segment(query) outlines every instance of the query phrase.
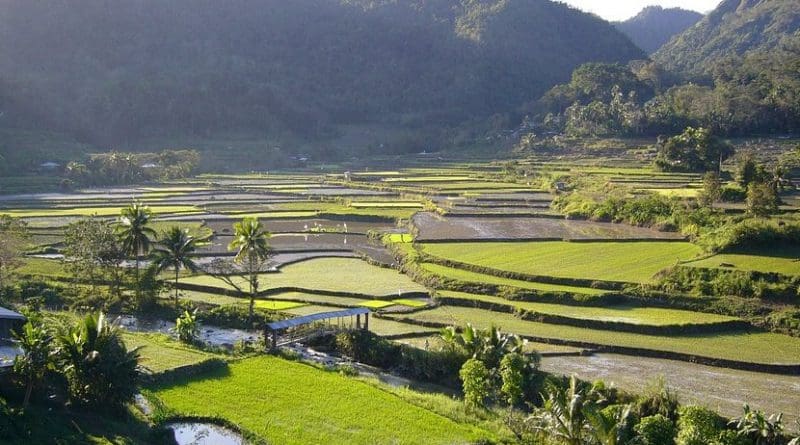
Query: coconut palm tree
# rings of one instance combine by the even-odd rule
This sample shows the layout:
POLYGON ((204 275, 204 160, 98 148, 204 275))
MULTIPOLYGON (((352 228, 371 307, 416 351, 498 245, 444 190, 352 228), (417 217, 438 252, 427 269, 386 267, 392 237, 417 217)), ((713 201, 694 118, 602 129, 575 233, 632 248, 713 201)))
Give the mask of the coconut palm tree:
POLYGON ((249 319, 252 320, 254 312, 255 298, 258 291, 258 274, 264 261, 269 257, 271 250, 268 241, 271 235, 264 228, 258 219, 250 217, 246 217, 240 222, 234 224, 234 240, 229 244, 228 249, 233 251, 237 251, 234 261, 244 267, 247 274, 250 287, 249 319))
POLYGON ((178 285, 179 279, 179 273, 182 268, 188 269, 193 272, 197 271, 198 267, 190 256, 196 250, 197 244, 196 239, 188 234, 188 231, 174 225, 165 233, 163 238, 157 243, 152 256, 154 266, 159 273, 170 268, 174 269, 175 275, 174 290, 175 306, 178 307, 179 299, 178 285))
POLYGON ((34 387, 43 379, 45 374, 53 365, 52 343, 53 337, 43 326, 28 321, 19 332, 15 331, 11 333, 22 352, 15 359, 13 369, 15 373, 23 377, 26 381, 26 389, 23 404, 23 410, 28 406, 34 387))
POLYGON ((589 398, 585 391, 581 388, 575 376, 571 377, 569 387, 564 389, 554 387, 548 391, 543 406, 536 411, 531 417, 534 422, 534 429, 549 435, 568 445, 583 445, 585 439, 590 431, 590 426, 585 416, 585 406, 589 403, 589 398))
POLYGON ((140 281, 139 277, 140 263, 140 256, 149 253, 151 245, 151 238, 155 237, 156 233, 152 228, 148 227, 152 214, 149 207, 135 202, 126 208, 122 209, 121 214, 116 229, 117 234, 120 238, 124 252, 128 255, 134 256, 135 262, 136 295, 138 300, 140 296, 140 281))

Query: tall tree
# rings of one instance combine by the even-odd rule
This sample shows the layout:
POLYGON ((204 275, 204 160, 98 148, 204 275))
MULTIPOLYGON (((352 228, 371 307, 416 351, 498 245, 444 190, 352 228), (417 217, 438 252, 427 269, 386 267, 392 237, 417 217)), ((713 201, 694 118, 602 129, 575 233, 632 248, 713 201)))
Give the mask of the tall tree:
POLYGON ((25 223, 21 220, 4 215, 0 215, 0 296, 2 296, 3 290, 8 284, 7 281, 10 275, 18 268, 22 265, 21 257, 28 240, 27 228, 25 223))
POLYGON ((177 309, 179 300, 178 286, 180 269, 184 268, 194 272, 198 270, 196 263, 191 259, 191 254, 195 252, 197 244, 196 239, 188 234, 188 231, 177 226, 173 226, 167 231, 162 239, 158 243, 153 253, 153 263, 159 273, 172 267, 175 273, 174 291, 175 305, 177 309))
POLYGON ((88 280, 93 293, 96 289, 96 284, 103 278, 108 278, 111 283, 112 293, 118 297, 121 283, 121 267, 125 256, 119 239, 114 232, 113 227, 103 220, 93 217, 89 217, 70 224, 65 231, 64 250, 66 268, 73 276, 76 282, 84 282, 88 280))
POLYGON ((149 207, 135 202, 121 211, 121 215, 117 227, 117 233, 120 238, 123 247, 123 251, 128 255, 133 256, 135 260, 135 284, 137 301, 140 297, 140 256, 149 253, 151 246, 151 238, 156 236, 155 231, 147 225, 151 222, 151 212, 149 207))
POLYGON ((258 275, 264 262, 269 258, 271 250, 268 241, 271 235, 264 228, 258 219, 248 217, 233 225, 234 231, 234 240, 229 244, 228 249, 237 251, 234 261, 244 267, 248 278, 250 289, 249 320, 252 320, 254 311, 255 299, 259 287, 258 275))

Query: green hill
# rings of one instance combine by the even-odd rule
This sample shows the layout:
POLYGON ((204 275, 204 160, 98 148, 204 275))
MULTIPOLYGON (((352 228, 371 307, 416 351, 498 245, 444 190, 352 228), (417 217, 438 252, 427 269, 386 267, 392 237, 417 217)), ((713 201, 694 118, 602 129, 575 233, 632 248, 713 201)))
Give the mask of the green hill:
POLYGON ((395 1, 340 0, 167 0, 83 0, 79 2, 40 2, 9 0, 0 2, 0 74, 9 96, 0 106, 23 105, 25 112, 3 114, 0 124, 34 127, 65 133, 85 143, 134 147, 139 141, 157 139, 213 138, 225 133, 257 138, 314 140, 339 136, 348 126, 371 124, 411 130, 448 128, 512 110, 569 78, 572 69, 589 61, 624 62, 644 56, 623 34, 597 17, 548 0, 417 0, 395 1))
POLYGON ((707 76, 712 74, 716 66, 731 56, 742 56, 754 52, 766 53, 780 46, 787 36, 791 36, 800 30, 800 0, 726 0, 697 24, 675 38, 654 54, 655 61, 670 70, 681 72, 694 77, 707 76))
POLYGON ((695 24, 704 17, 700 13, 679 8, 663 8, 659 6, 648 6, 635 16, 625 21, 613 23, 617 28, 629 37, 632 41, 649 54, 654 53, 676 35, 681 33, 695 24))

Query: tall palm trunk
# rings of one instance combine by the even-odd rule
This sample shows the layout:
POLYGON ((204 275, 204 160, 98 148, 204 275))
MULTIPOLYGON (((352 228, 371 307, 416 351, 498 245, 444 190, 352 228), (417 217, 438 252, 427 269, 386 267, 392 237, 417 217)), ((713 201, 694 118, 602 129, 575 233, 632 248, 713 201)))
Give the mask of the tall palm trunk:
POLYGON ((255 270, 255 259, 253 255, 249 255, 250 286, 250 293, 249 316, 249 322, 252 322, 254 315, 254 310, 256 287, 256 283, 257 275, 255 270))
POLYGON ((174 286, 175 294, 174 296, 175 300, 175 306, 177 310, 179 306, 179 292, 178 288, 179 274, 179 269, 177 265, 175 267, 175 282, 174 286))

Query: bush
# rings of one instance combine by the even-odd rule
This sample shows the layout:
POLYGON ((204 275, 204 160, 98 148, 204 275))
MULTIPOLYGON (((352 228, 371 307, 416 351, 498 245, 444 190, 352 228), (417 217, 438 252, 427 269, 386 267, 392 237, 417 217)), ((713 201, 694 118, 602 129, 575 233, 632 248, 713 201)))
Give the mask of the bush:
POLYGON ((660 414, 655 415, 642 418, 640 422, 635 426, 634 430, 636 434, 635 445, 674 445, 675 441, 676 429, 673 422, 660 414))
POLYGON ((463 383, 463 389, 465 402, 469 407, 476 408, 483 407, 486 400, 490 395, 491 384, 489 371, 482 361, 473 358, 466 361, 459 372, 459 376, 463 383))
POLYGON ((710 444, 718 438, 725 426, 724 420, 716 413, 706 408, 695 406, 684 406, 679 409, 678 432, 676 443, 679 445, 706 445, 710 444))
POLYGON ((57 353, 61 361, 63 372, 67 380, 70 399, 75 403, 80 405, 118 410, 132 400, 137 391, 138 369, 138 352, 128 351, 118 331, 107 323, 103 314, 94 315, 90 314, 58 337, 57 353))
POLYGON ((391 368, 398 364, 401 357, 399 345, 394 344, 367 330, 354 330, 337 334, 336 339, 336 348, 340 353, 350 357, 357 361, 384 368, 391 368))

